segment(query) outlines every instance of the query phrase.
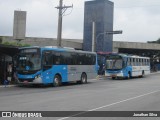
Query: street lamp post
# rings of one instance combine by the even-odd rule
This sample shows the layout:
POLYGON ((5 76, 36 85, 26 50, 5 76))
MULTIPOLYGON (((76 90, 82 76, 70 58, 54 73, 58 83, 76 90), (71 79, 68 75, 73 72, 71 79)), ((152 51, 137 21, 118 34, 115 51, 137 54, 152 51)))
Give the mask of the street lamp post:
POLYGON ((122 34, 122 30, 119 30, 115 31, 107 31, 104 33, 109 34, 122 34))

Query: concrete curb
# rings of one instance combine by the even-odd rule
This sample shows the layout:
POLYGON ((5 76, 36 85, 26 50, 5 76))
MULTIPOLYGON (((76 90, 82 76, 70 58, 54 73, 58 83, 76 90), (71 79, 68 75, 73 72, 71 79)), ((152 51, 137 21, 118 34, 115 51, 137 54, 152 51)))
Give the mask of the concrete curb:
MULTIPOLYGON (((0 85, 0 89, 1 88, 14 87, 18 85, 14 84, 16 85, 12 84, 14 85, 8 85, 5 87, 4 85, 0 85)), ((100 80, 104 78, 100 76, 96 76, 98 77, 95 79, 91 79, 94 80, 100 80)), ((149 74, 160 74, 160 71, 151 73, 149 74)), ((105 75, 105 77, 106 77, 106 76, 105 75)))
POLYGON ((0 85, 0 88, 2 88, 13 87, 17 85, 8 85, 5 87, 5 85, 0 85))

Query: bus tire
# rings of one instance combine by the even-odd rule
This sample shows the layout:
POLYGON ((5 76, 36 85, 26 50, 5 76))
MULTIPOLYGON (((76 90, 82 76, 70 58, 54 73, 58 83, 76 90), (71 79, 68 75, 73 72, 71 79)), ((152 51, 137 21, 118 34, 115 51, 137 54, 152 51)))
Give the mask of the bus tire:
POLYGON ((55 75, 53 82, 53 86, 56 87, 61 86, 61 77, 59 75, 55 75))
POLYGON ((143 78, 145 75, 145 73, 143 69, 141 77, 143 78))
POLYGON ((131 73, 132 72, 128 72, 128 74, 127 79, 131 79, 132 78, 131 73))
POLYGON ((116 78, 117 77, 112 77, 112 80, 115 80, 116 78))
POLYGON ((81 82, 82 84, 86 84, 87 82, 87 75, 84 73, 82 73, 81 78, 81 82))

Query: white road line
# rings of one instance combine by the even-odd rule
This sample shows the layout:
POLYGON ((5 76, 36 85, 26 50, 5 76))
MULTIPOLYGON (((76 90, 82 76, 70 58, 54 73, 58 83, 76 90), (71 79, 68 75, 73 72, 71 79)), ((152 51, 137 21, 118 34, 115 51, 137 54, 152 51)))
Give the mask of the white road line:
POLYGON ((156 90, 158 91, 155 91, 144 94, 134 97, 127 99, 117 102, 106 105, 92 109, 82 112, 81 112, 77 114, 72 115, 67 117, 64 117, 56 120, 63 120, 67 119, 71 117, 76 117, 78 115, 86 113, 90 111, 94 111, 97 110, 108 107, 121 103, 131 100, 135 99, 146 96, 152 94, 159 92, 160 92, 160 90, 156 90))

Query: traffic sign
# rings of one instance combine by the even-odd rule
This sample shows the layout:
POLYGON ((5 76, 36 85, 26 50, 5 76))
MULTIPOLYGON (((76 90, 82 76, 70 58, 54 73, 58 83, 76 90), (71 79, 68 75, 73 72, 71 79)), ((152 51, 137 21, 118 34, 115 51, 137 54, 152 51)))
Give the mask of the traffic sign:
POLYGON ((122 30, 119 30, 115 31, 108 31, 104 33, 108 34, 122 34, 122 30))

